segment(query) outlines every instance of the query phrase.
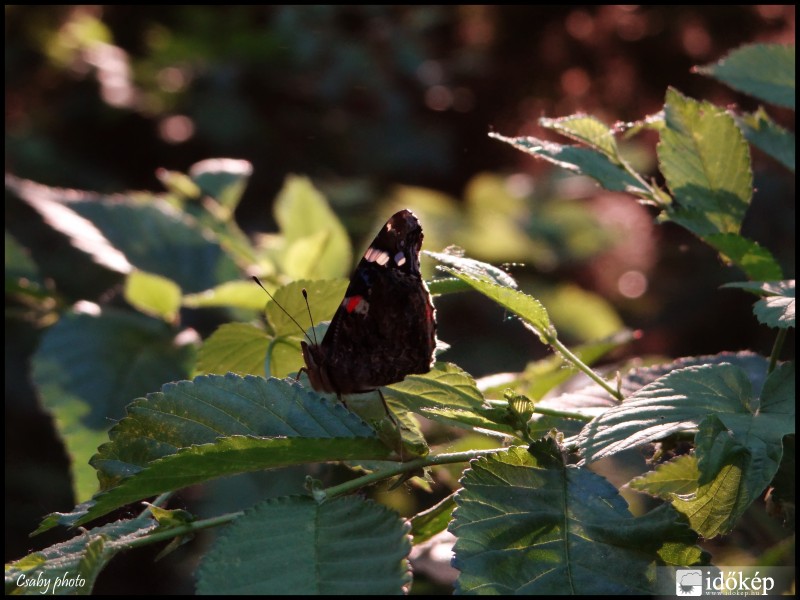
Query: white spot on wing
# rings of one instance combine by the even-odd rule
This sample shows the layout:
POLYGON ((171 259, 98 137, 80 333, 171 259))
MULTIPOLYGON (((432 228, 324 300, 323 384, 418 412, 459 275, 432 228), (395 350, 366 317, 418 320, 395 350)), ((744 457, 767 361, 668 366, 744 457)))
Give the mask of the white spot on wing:
POLYGON ((394 257, 394 261, 398 267, 399 267, 403 266, 406 262, 406 258, 402 252, 398 252, 394 257))
POLYGON ((390 260, 390 256, 386 252, 370 247, 366 252, 363 258, 369 262, 376 263, 381 266, 385 266, 388 262, 390 260))

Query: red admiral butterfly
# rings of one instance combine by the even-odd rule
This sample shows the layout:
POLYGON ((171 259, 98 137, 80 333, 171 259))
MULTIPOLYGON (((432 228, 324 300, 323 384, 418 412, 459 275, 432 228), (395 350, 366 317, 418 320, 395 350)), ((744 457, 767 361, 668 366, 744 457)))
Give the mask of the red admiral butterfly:
POLYGON ((340 395, 367 392, 386 385, 402 381, 408 374, 421 374, 429 372, 433 364, 436 344, 436 327, 435 312, 429 292, 419 271, 419 255, 423 238, 422 229, 416 216, 408 210, 400 210, 389 219, 368 248, 353 274, 343 299, 320 345, 301 342, 303 356, 311 385, 316 390, 340 395))

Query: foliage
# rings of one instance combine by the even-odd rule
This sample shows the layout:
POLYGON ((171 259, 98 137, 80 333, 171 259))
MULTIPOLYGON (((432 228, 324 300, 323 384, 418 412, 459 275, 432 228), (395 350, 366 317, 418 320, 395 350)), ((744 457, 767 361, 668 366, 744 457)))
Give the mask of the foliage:
MULTIPOLYGON (((440 362, 428 374, 412 376, 383 390, 392 419, 374 398, 348 398, 348 406, 310 389, 305 379, 291 376, 302 368, 299 341, 323 333, 306 327, 308 313, 298 291, 305 288, 318 321, 330 319, 341 296, 352 247, 341 222, 309 179, 288 177, 275 205, 276 236, 249 238, 232 218, 252 168, 245 161, 204 161, 186 173, 161 173, 168 193, 107 195, 58 189, 11 177, 6 187, 68 241, 82 259, 116 278, 124 292, 118 306, 83 302, 71 307, 37 275, 37 264, 7 232, 6 290, 25 301, 29 314, 48 314, 55 323, 45 330, 34 361, 33 380, 70 454, 78 507, 46 517, 37 531, 85 525, 123 506, 158 496, 137 518, 107 523, 6 565, 6 592, 40 593, 41 587, 19 583, 78 573, 82 582, 62 591, 90 592, 98 573, 120 550, 165 541, 178 545, 205 528, 225 527, 207 552, 196 575, 199 593, 403 593, 411 585, 410 548, 448 529, 455 537, 456 590, 462 593, 655 593, 657 565, 708 565, 701 541, 733 532, 747 509, 770 487, 779 513, 789 520, 793 502, 794 362, 779 362, 787 329, 794 328, 794 286, 771 253, 740 233, 753 197, 749 141, 787 165, 788 134, 766 124, 772 143, 762 143, 755 130, 770 119, 762 109, 757 121, 668 89, 661 115, 630 127, 628 135, 650 128, 659 134, 657 154, 664 187, 636 171, 622 152, 620 134, 589 114, 542 120, 542 125, 579 143, 575 146, 529 138, 493 137, 529 154, 592 178, 609 190, 624 191, 698 237, 749 280, 734 285, 761 296, 753 310, 759 322, 777 331, 772 357, 743 352, 688 357, 633 369, 610 378, 587 365, 632 337, 624 333, 569 349, 547 307, 502 270, 454 251, 427 254, 441 265, 430 287, 439 296, 473 289, 517 318, 557 355, 557 362, 537 363, 494 388, 478 383, 458 365, 440 362), (234 474, 328 462, 344 462, 355 476, 335 486, 310 477, 305 490, 259 502, 247 510, 205 518, 162 508, 172 492, 234 474), (407 523, 394 511, 350 492, 397 477, 423 487, 430 472, 469 461, 455 495, 407 523), (690 448, 674 458, 656 454, 653 469, 628 484, 663 501, 657 508, 634 516, 614 483, 587 468, 627 450, 669 446, 690 439, 690 448), (462 452, 451 452, 424 436, 418 417, 485 438, 462 452), (189 323, 193 311, 222 310, 230 320, 201 343, 189 323), (257 288, 241 289, 243 271, 258 272, 273 295, 261 317, 257 288), (575 370, 592 382, 568 393, 558 386, 575 370)), ((794 93, 794 48, 759 46, 735 52, 727 62, 701 70, 767 102, 786 102, 794 93)), ((416 197, 427 228, 426 210, 455 217, 463 242, 486 240, 482 215, 493 215, 487 179, 473 183, 465 217, 452 203, 423 190, 404 190, 406 200, 416 197)), ((514 202, 507 203, 503 230, 519 236, 514 202)), ((432 237, 446 230, 431 216, 432 237)))

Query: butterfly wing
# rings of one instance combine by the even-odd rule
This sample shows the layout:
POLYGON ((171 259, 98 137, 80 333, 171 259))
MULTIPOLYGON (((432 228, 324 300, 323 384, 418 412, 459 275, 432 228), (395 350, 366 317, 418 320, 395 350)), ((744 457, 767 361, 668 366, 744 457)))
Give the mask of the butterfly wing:
POLYGON ((408 374, 428 372, 433 364, 436 341, 435 311, 427 288, 419 272, 419 257, 423 236, 418 219, 409 211, 403 210, 392 216, 377 235, 356 268, 342 302, 337 311, 320 346, 303 349, 309 371, 319 369, 319 373, 310 373, 315 388, 342 394, 363 392, 403 380, 408 374))

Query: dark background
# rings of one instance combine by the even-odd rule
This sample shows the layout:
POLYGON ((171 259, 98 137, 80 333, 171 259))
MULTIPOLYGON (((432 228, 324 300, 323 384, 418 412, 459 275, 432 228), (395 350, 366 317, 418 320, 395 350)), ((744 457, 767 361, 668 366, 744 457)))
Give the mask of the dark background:
MULTIPOLYGON (((488 137, 487 132, 555 138, 538 127, 536 119, 586 111, 609 124, 636 120, 661 109, 668 85, 689 96, 752 110, 757 104, 712 80, 691 73, 691 66, 714 61, 739 45, 759 41, 794 43, 795 6, 567 6, 551 7, 459 6, 450 7, 14 6, 6 7, 6 171, 50 185, 113 192, 134 189, 158 190, 157 168, 185 171, 196 160, 224 156, 249 160, 254 172, 236 216, 244 231, 275 231, 270 205, 288 173, 307 174, 323 189, 353 235, 357 253, 372 221, 359 215, 380 213, 380 202, 397 184, 430 187, 460 199, 469 180, 478 173, 527 174, 544 190, 560 189, 552 169, 488 137)), ((746 294, 718 291, 718 284, 738 278, 722 269, 714 254, 675 226, 652 228, 652 215, 627 197, 594 189, 584 193, 587 208, 601 221, 619 211, 642 225, 643 237, 583 261, 563 260, 536 274, 552 281, 572 281, 611 300, 627 325, 646 332, 631 355, 684 356, 748 348, 769 355, 774 333, 756 324, 746 294), (635 303, 616 290, 617 275, 647 253, 649 292, 635 303)), ((48 417, 39 410, 25 370, 39 332, 7 316, 6 329, 6 561, 58 539, 26 538, 44 513, 72 508, 66 460, 48 417)), ((756 195, 743 232, 774 252, 788 276, 794 277, 794 177, 754 150, 756 195)), ((97 591, 122 592, 191 591, 191 550, 184 549, 153 567, 150 551, 137 551, 115 561, 101 577, 97 591), (130 576, 139 569, 152 575, 146 578, 130 576)), ((497 315, 472 317, 456 304, 440 304, 441 336, 454 347, 450 359, 477 376, 524 365, 530 355, 509 356, 469 350, 470 342, 497 333, 497 315)), ((24 240, 30 214, 6 201, 7 228, 24 240)), ((530 347, 529 334, 505 327, 502 346, 530 347)), ((771 115, 793 131, 794 112, 768 107, 771 115)), ((653 174, 652 144, 641 149, 653 174)), ((786 344, 793 355, 794 335, 786 344)))

